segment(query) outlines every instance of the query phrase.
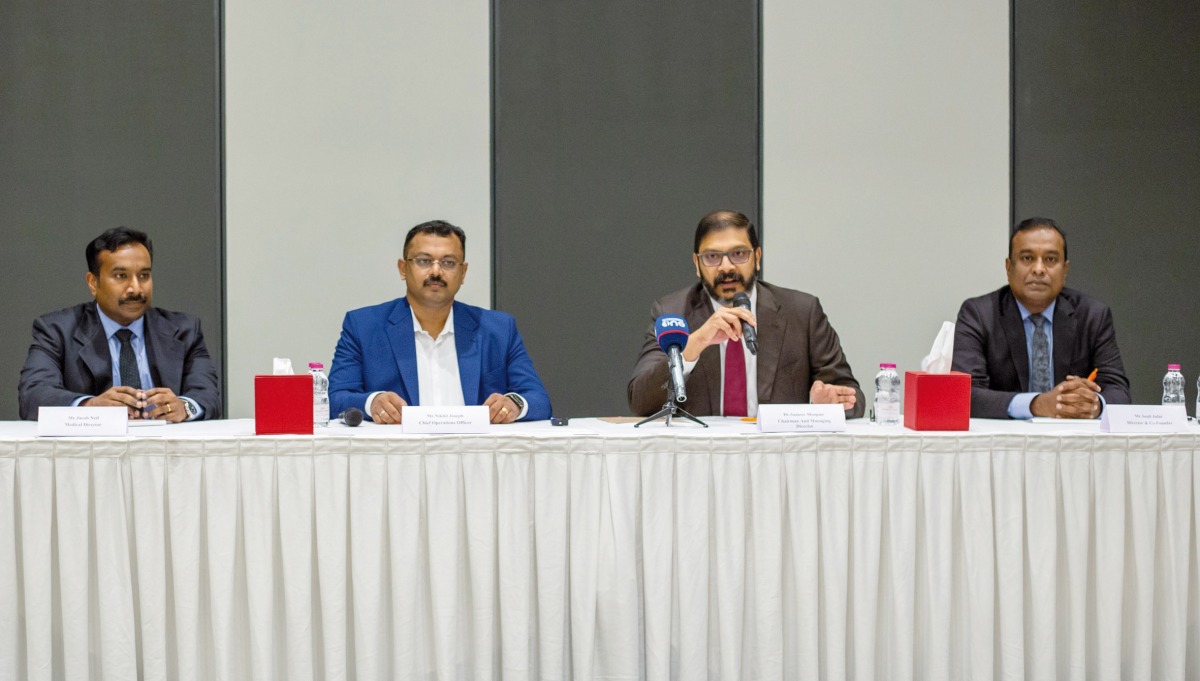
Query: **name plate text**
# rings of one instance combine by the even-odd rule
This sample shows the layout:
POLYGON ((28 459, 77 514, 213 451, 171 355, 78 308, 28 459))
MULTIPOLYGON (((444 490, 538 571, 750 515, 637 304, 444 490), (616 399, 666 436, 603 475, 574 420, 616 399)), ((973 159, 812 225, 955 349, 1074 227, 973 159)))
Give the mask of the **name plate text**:
POLYGON ((1101 431, 1108 433, 1172 433, 1189 431, 1186 409, 1183 405, 1166 406, 1158 405, 1119 405, 1107 404, 1104 410, 1101 423, 1101 431))
POLYGON ((126 436, 128 417, 126 407, 44 407, 39 407, 37 432, 37 436, 82 437, 126 436))
POLYGON ((758 408, 757 421, 760 432, 768 433, 779 432, 842 432, 846 430, 845 410, 841 404, 760 404, 758 408))
POLYGON ((489 429, 489 408, 484 406, 437 407, 406 406, 401 409, 402 429, 404 433, 425 434, 476 434, 487 433, 489 429))

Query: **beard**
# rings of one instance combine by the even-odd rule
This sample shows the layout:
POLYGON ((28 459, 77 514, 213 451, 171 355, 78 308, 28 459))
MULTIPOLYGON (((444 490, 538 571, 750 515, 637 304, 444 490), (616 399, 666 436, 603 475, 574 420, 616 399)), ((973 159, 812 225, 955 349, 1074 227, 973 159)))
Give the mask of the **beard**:
POLYGON ((712 298, 724 302, 730 302, 732 299, 732 295, 726 298, 716 290, 716 287, 724 283, 735 282, 740 282, 748 294, 756 282, 757 278, 757 271, 751 273, 749 277, 744 277, 737 272, 729 272, 719 275, 710 282, 707 278, 701 277, 702 284, 704 288, 712 298))

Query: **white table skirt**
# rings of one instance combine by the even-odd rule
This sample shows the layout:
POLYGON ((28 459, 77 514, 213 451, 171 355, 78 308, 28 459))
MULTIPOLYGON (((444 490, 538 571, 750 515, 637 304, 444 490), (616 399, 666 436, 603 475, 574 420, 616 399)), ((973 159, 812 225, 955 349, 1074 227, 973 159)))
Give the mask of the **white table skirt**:
POLYGON ((1021 679, 1200 679, 1200 584, 1197 549, 1200 434, 1113 436, 1080 429, 975 421, 969 434, 926 434, 854 424, 846 435, 756 435, 740 424, 641 428, 573 420, 571 428, 501 427, 484 436, 406 436, 372 425, 315 437, 253 437, 250 421, 172 426, 129 439, 35 439, 30 424, 0 424, 0 679, 1021 679))

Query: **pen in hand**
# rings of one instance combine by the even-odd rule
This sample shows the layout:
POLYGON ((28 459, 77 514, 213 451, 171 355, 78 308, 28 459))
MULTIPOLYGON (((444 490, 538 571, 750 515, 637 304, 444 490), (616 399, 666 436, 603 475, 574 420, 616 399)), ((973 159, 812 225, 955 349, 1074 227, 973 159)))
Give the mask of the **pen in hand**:
POLYGON ((1087 379, 1090 382, 1094 382, 1098 375, 1098 367, 1092 370, 1087 379))

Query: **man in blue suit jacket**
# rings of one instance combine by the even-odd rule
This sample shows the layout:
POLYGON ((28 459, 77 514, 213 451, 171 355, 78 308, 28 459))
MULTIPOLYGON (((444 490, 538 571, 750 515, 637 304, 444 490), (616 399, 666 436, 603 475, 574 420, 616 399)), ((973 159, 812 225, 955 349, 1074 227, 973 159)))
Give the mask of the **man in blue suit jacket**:
POLYGON ((338 414, 350 408, 362 408, 366 417, 382 424, 401 424, 404 405, 444 406, 479 405, 489 406, 491 423, 549 419, 551 412, 549 396, 531 361, 511 315, 456 302, 454 298, 466 275, 464 231, 444 221, 431 221, 414 227, 405 238, 403 256, 396 265, 406 285, 406 297, 347 313, 330 371, 331 413, 338 414))

